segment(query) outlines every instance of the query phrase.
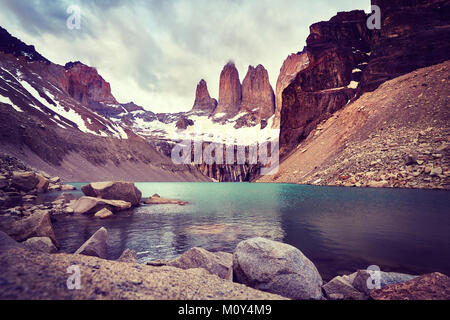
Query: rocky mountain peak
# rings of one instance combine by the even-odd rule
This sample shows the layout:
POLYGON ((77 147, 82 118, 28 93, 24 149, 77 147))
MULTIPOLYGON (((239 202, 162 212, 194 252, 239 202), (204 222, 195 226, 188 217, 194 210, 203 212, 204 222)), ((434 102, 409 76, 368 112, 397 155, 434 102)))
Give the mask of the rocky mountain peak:
POLYGON ((34 45, 28 45, 23 42, 17 38, 13 36, 4 28, 0 27, 0 51, 8 54, 12 54, 17 57, 24 57, 28 61, 39 61, 49 63, 51 62, 45 58, 36 51, 34 45))
POLYGON ((274 111, 274 93, 269 81, 268 71, 261 64, 256 67, 249 66, 247 74, 244 79, 242 85, 242 100, 241 111, 258 112, 260 120, 263 119, 267 119, 273 115, 274 111))
POLYGON ((211 98, 207 87, 207 83, 203 78, 197 85, 195 101, 193 106, 193 110, 199 110, 206 111, 210 113, 213 112, 217 105, 217 100, 213 98, 211 98))
POLYGON ((240 110, 242 98, 242 88, 239 77, 239 73, 234 63, 230 60, 225 66, 222 71, 220 76, 219 95, 219 99, 217 108, 215 110, 214 114, 218 114, 223 113, 231 116, 237 114, 240 110))
POLYGON ((279 128, 280 113, 282 105, 282 95, 283 91, 292 81, 296 77, 297 73, 306 68, 309 63, 309 59, 305 48, 302 52, 294 53, 289 55, 284 62, 280 70, 279 76, 277 80, 276 88, 275 107, 275 119, 273 125, 274 127, 279 128))
POLYGON ((71 96, 78 101, 85 104, 90 105, 101 103, 112 104, 118 104, 111 92, 110 84, 107 82, 100 76, 95 68, 86 65, 78 61, 74 62, 70 62, 65 65, 65 77, 64 82, 62 85, 71 96))

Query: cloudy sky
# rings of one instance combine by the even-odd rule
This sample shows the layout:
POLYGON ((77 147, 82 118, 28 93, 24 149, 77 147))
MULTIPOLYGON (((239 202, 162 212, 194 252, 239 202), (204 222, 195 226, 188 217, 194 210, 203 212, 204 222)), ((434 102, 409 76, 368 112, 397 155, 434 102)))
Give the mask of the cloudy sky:
POLYGON ((0 25, 27 44, 33 44, 42 55, 58 64, 79 60, 88 65, 96 67, 98 71, 111 85, 113 93, 119 102, 134 102, 156 112, 170 112, 187 111, 192 107, 197 83, 203 78, 207 81, 211 96, 217 98, 220 72, 227 61, 233 60, 238 68, 242 82, 249 65, 262 64, 268 69, 271 83, 274 88, 282 62, 291 53, 302 50, 311 24, 319 21, 328 20, 339 11, 346 11, 354 9, 368 9, 369 0, 187 0, 0 0, 0 25), (72 5, 78 6, 82 12, 80 29, 69 30, 65 24, 70 15, 66 10, 72 5))

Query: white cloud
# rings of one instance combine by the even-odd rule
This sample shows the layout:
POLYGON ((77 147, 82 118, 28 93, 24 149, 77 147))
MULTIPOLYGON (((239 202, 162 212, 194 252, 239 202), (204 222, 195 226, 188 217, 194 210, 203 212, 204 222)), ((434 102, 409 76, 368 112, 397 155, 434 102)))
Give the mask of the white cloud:
POLYGON ((315 1, 285 0, 281 2, 266 0, 219 0, 215 1, 201 0, 153 1, 112 1, 107 4, 103 1, 69 1, 80 6, 82 10, 81 30, 67 30, 65 25, 67 2, 56 5, 52 2, 30 1, 28 5, 10 0, 0 0, 3 9, 0 13, 1 24, 12 34, 29 44, 33 44, 40 53, 55 63, 64 64, 69 61, 79 60, 96 68, 111 85, 114 94, 120 102, 132 101, 156 112, 168 112, 187 111, 192 107, 197 83, 202 77, 207 81, 211 96, 218 98, 219 75, 222 68, 229 59, 235 60, 242 82, 249 65, 263 64, 269 72, 270 80, 274 88, 281 64, 290 53, 302 50, 312 23, 331 18, 336 12, 354 9, 366 9, 369 0, 347 1, 319 0, 315 1))

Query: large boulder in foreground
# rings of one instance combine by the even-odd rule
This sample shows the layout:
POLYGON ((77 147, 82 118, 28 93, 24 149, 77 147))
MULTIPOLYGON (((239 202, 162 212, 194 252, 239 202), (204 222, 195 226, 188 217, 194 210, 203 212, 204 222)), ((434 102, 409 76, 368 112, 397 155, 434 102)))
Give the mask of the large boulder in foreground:
POLYGON ((103 226, 93 234, 74 254, 80 254, 90 256, 99 257, 97 258, 107 259, 108 255, 107 246, 107 235, 108 237, 107 231, 103 226))
POLYGON ((74 213, 79 214, 93 214, 105 208, 114 212, 116 211, 120 211, 128 209, 131 207, 131 203, 126 201, 118 200, 107 200, 98 198, 83 196, 74 202, 74 203, 71 207, 74 211, 74 213))
POLYGON ((233 263, 234 281, 247 285, 253 288, 281 295, 289 298, 303 300, 322 299, 322 279, 315 265, 298 249, 290 245, 259 237, 240 242, 237 246, 233 254, 233 263))
POLYGON ((15 221, 14 220, 8 221, 0 221, 0 229, 1 229, 15 240, 21 242, 33 237, 49 237, 57 248, 59 246, 55 236, 51 221, 49 211, 38 211, 29 217, 21 220, 15 221))
POLYGON ((436 272, 437 273, 426 274, 409 281, 399 284, 390 285, 380 289, 371 290, 370 294, 371 298, 375 300, 450 300, 450 278, 443 274, 436 272))
POLYGON ((133 182, 117 181, 110 181, 106 182, 95 182, 81 187, 82 192, 87 196, 92 197, 96 197, 108 200, 120 200, 130 202, 132 206, 137 206, 141 200, 142 194, 140 190, 136 188, 133 182))
POLYGON ((233 258, 232 254, 224 252, 210 252, 202 248, 195 247, 190 249, 174 260, 158 260, 146 263, 149 265, 158 266, 170 266, 184 269, 201 268, 206 269, 209 273, 214 274, 223 279, 232 280, 232 266, 233 258))

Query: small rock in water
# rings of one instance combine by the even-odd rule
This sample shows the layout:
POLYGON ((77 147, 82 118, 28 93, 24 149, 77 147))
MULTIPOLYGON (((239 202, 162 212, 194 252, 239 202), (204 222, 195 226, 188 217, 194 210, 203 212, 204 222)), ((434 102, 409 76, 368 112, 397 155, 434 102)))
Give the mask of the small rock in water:
POLYGON ((102 227, 91 236, 74 254, 79 254, 97 257, 104 259, 107 259, 108 254, 107 249, 107 240, 108 234, 106 228, 102 227))
POLYGON ((102 209, 96 213, 95 212, 95 217, 101 218, 102 219, 108 218, 114 215, 113 214, 110 210, 106 209, 108 208, 104 208, 102 209))

